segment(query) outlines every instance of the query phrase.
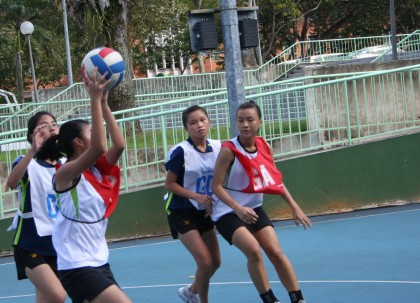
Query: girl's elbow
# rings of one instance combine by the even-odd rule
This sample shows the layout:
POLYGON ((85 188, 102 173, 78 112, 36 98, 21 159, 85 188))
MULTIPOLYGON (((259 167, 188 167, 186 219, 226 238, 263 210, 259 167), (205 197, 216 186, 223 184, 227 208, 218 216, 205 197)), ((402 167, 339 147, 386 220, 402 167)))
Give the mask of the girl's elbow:
POLYGON ((216 185, 213 181, 212 186, 212 192, 216 194, 217 193, 219 192, 219 187, 220 185, 216 183, 216 185))
POLYGON ((99 155, 103 155, 107 151, 106 146, 102 146, 99 150, 98 148, 98 153, 99 155))
POLYGON ((170 182, 165 181, 164 186, 165 190, 170 191, 171 191, 171 189, 170 182))
POLYGON ((106 147, 104 146, 97 146, 96 148, 92 149, 92 154, 93 154, 95 158, 99 158, 100 157, 105 153, 106 153, 106 147))
POLYGON ((126 149, 126 145, 125 141, 120 142, 117 146, 119 151, 121 151, 121 153, 126 149))
POLYGON ((116 153, 118 156, 119 157, 121 156, 125 149, 125 144, 121 144, 123 145, 119 145, 115 146, 114 144, 114 149, 116 153))
POLYGON ((6 186, 11 189, 15 189, 17 187, 17 183, 8 179, 6 183, 6 186))

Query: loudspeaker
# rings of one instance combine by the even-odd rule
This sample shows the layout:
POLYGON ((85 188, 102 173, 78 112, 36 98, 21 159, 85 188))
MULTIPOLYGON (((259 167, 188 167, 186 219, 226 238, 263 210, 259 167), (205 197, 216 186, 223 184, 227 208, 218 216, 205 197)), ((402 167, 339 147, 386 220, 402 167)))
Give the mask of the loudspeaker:
POLYGON ((196 36, 196 46, 198 50, 202 50, 217 49, 218 45, 216 26, 214 20, 215 19, 206 19, 196 23, 193 28, 196 36))
POLYGON ((240 42, 241 48, 245 48, 256 47, 259 45, 258 32, 258 23, 256 19, 243 19, 238 21, 239 32, 240 36, 240 42))

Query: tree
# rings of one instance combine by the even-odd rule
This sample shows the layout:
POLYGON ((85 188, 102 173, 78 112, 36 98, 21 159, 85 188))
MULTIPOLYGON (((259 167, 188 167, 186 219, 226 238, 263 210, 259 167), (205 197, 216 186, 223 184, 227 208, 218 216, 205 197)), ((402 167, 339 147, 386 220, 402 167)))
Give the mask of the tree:
MULTIPOLYGON (((243 67, 248 68, 254 67, 258 66, 258 62, 257 57, 260 55, 257 53, 260 49, 256 47, 252 48, 249 48, 243 51, 242 52, 242 63, 243 67)), ((243 1, 245 2, 241 4, 237 4, 243 7, 252 7, 256 6, 255 0, 246 0, 248 1, 243 1)))
POLYGON ((397 30, 400 34, 402 32, 409 33, 417 29, 420 29, 420 9, 419 11, 420 1, 418 0, 401 0, 395 2, 397 30))
MULTIPOLYGON (((17 68, 14 77, 12 73, 6 74, 1 73, 3 78, 7 80, 1 84, 8 83, 6 89, 13 91, 16 90, 19 102, 23 102, 23 90, 25 79, 31 79, 31 73, 28 62, 30 60, 22 59, 22 53, 25 54, 24 58, 28 58, 29 56, 25 38, 20 32, 20 26, 23 21, 28 20, 34 24, 35 30, 31 40, 35 69, 40 71, 37 75, 37 82, 32 85, 37 85, 57 80, 62 78, 64 69, 61 58, 63 52, 63 48, 58 42, 57 31, 52 31, 46 28, 51 28, 51 25, 57 23, 57 19, 54 6, 47 0, 38 0, 34 1, 26 0, 0 0, 0 9, 2 16, 0 19, 1 35, 9 41, 14 41, 14 43, 9 42, 0 44, 0 51, 7 45, 14 48, 15 60, 8 60, 9 64, 4 71, 11 70, 13 65, 17 68), (15 85, 12 80, 15 77, 15 85), (47 19, 44 15, 49 16, 47 19), (23 71, 25 71, 23 78, 23 71)), ((1 56, 7 56, 3 51, 1 56)), ((9 52, 10 56, 13 53, 9 52)))
POLYGON ((97 42, 115 49, 120 52, 124 59, 126 64, 126 72, 123 80, 120 85, 113 89, 110 95, 110 105, 113 111, 135 107, 135 93, 133 81, 134 76, 133 71, 130 39, 130 23, 132 16, 133 1, 127 0, 68 0, 69 10, 69 14, 81 28, 88 28, 88 31, 95 31, 96 33, 90 41, 90 48, 98 47, 97 42))
MULTIPOLYGON (((134 65, 145 73, 149 70, 154 69, 164 58, 167 62, 178 61, 179 56, 186 58, 190 58, 192 54, 189 47, 188 24, 187 18, 189 6, 181 1, 166 1, 158 0, 151 3, 143 1, 137 1, 135 5, 135 11, 140 13, 133 14, 133 28, 137 29, 132 32, 130 39, 135 46, 133 51, 134 55, 133 60, 134 65)), ((184 70, 188 66, 184 65, 184 70)))
POLYGON ((0 26, 3 28, 4 36, 2 36, 2 42, 0 46, 2 49, 6 44, 8 48, 14 49, 15 56, 15 60, 10 60, 10 57, 3 53, 6 60, 2 60, 2 74, 1 76, 3 79, 2 83, 8 83, 10 88, 16 87, 17 93, 17 99, 21 104, 23 101, 23 89, 24 91, 23 82, 22 67, 21 52, 22 54, 21 46, 22 40, 20 30, 19 28, 24 19, 25 11, 25 7, 22 1, 8 1, 0 0, 0 8, 3 13, 0 19, 0 26), (15 62, 16 70, 16 83, 9 78, 11 73, 3 73, 11 69, 10 62, 15 62), (9 42, 14 40, 15 41, 14 45, 9 42))

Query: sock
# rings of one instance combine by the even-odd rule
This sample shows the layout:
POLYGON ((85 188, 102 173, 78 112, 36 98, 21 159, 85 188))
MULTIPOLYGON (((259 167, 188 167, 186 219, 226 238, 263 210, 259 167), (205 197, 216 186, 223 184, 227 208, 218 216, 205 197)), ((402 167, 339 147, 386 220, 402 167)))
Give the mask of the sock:
POLYGON ((301 290, 299 290, 295 291, 289 292, 290 300, 291 298, 291 303, 297 303, 301 300, 304 300, 302 294, 301 290))
POLYGON ((278 301, 274 294, 273 293, 271 289, 269 289, 269 291, 263 294, 260 294, 260 296, 262 299, 264 303, 273 303, 277 301, 278 301))

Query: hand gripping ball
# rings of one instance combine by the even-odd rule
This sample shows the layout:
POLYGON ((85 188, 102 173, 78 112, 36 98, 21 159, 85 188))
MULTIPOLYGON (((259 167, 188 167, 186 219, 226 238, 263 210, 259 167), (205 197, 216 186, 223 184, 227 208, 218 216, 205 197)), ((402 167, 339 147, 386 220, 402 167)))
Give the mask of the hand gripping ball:
POLYGON ((107 70, 109 72, 106 76, 106 80, 112 79, 106 86, 105 90, 111 89, 117 86, 122 80, 124 76, 125 70, 125 63, 120 53, 111 48, 105 47, 100 47, 92 50, 85 56, 82 62, 82 71, 85 70, 90 77, 92 77, 96 66, 98 67, 97 78, 101 77, 107 70))

